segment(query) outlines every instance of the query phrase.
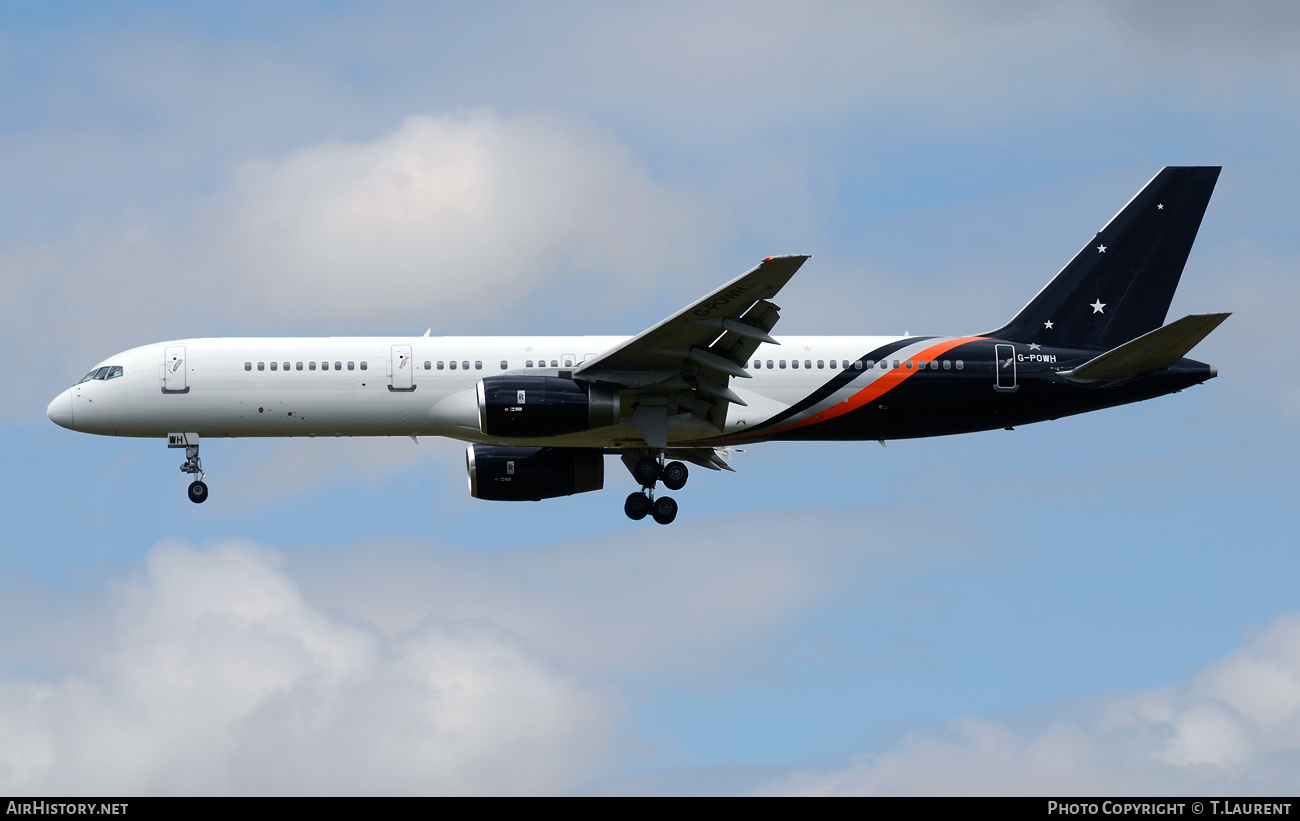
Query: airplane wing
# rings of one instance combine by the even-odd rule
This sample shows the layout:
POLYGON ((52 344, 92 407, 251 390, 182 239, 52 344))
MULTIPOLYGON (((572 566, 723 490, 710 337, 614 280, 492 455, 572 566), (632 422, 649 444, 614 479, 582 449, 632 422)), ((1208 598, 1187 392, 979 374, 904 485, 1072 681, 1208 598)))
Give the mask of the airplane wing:
POLYGON ((722 431, 729 403, 747 404, 728 387, 730 377, 748 378, 745 365, 760 343, 778 344, 769 334, 779 318, 779 307, 770 301, 811 255, 769 257, 756 267, 624 343, 582 363, 574 372, 574 378, 615 384, 638 395, 632 422, 651 447, 665 448, 668 416, 690 412, 722 431))

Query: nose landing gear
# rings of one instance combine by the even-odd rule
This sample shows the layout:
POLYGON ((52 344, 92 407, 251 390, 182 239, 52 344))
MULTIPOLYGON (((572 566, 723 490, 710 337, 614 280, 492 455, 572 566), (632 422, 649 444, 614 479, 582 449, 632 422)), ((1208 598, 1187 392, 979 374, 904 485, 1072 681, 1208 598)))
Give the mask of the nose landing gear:
POLYGON ((173 433, 168 435, 168 448, 185 448, 186 461, 180 465, 180 471, 194 477, 187 490, 190 501, 197 504, 204 502, 208 497, 208 488, 203 479, 204 474, 199 456, 199 437, 197 433, 173 433))
POLYGON ((675 491, 685 486, 689 473, 687 468, 682 462, 674 461, 667 464, 662 463, 663 456, 661 452, 657 457, 653 455, 641 456, 633 462, 625 456, 625 460, 634 478, 642 485, 641 489, 629 495, 625 501, 624 510, 629 519, 640 520, 650 514, 657 523, 666 525, 674 521, 678 512, 678 503, 671 496, 655 496, 655 486, 661 479, 666 488, 675 491))
POLYGON ((190 501, 196 503, 201 503, 206 500, 208 492, 207 484, 199 479, 191 483, 188 487, 188 494, 190 501))

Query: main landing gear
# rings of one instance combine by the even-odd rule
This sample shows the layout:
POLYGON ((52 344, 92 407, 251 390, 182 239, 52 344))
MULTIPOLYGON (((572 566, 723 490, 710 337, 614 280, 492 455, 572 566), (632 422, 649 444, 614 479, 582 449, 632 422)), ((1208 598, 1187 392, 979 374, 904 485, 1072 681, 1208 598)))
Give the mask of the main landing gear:
POLYGON ((194 481, 189 484, 187 492, 191 502, 198 504, 204 502, 208 497, 208 487, 203 480, 204 474, 199 456, 199 438, 197 433, 173 433, 168 435, 168 448, 185 448, 186 461, 180 465, 180 471, 194 477, 194 481))
POLYGON ((670 490, 676 491, 685 486, 689 473, 686 465, 677 460, 663 465, 661 453, 658 458, 651 456, 642 456, 631 465, 632 476, 642 485, 641 489, 627 496, 624 507, 625 515, 634 520, 639 520, 650 514, 658 524, 668 525, 675 519, 678 511, 678 505, 672 497, 666 496, 655 497, 655 486, 660 481, 670 490))

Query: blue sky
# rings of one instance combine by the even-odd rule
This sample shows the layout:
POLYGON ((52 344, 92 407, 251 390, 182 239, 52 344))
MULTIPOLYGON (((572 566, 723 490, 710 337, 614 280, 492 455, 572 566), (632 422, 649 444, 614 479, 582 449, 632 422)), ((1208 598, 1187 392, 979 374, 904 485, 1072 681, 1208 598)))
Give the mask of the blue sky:
POLYGON ((1300 14, 1284 4, 1082 3, 1006 4, 324 4, 8 4, 0 15, 0 376, 0 787, 14 793, 1170 793, 1291 793, 1300 787, 1300 617, 1294 475, 1300 388, 1286 352, 1295 347, 1297 130, 1300 14), (45 420, 47 401, 94 363, 126 347, 190 335, 635 333, 772 253, 816 254, 781 295, 783 333, 971 333, 998 327, 1164 164, 1225 167, 1170 313, 1235 312, 1195 353, 1220 367, 1219 379, 1173 397, 1015 430, 879 445, 768 443, 736 456, 737 474, 694 474, 672 528, 628 522, 619 508, 629 480, 610 462, 605 492, 536 504, 490 504, 468 498, 460 444, 410 439, 204 442, 212 500, 190 505, 176 454, 157 442, 76 435, 45 420))

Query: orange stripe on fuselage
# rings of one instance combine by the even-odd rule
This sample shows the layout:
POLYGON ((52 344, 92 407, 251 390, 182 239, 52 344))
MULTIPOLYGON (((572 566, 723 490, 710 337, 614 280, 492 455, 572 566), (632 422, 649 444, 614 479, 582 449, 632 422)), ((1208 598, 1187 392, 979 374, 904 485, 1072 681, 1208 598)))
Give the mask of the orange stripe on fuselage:
MULTIPOLYGON (((842 416, 867 404, 882 396, 915 374, 919 373, 920 369, 891 368, 891 369, 845 400, 813 414, 805 419, 773 429, 756 432, 754 436, 766 436, 812 425, 842 416)), ((932 360, 960 345, 984 339, 984 337, 965 337, 940 342, 906 358, 914 360, 932 360)))

